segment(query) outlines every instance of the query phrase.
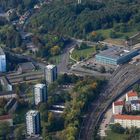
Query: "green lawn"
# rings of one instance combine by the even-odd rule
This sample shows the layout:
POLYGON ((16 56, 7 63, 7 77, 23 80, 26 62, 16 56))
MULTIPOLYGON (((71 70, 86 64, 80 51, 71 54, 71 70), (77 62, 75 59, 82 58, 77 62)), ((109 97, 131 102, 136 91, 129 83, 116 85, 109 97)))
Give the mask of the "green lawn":
MULTIPOLYGON (((130 31, 125 33, 117 32, 118 36, 118 39, 124 39, 126 35, 127 36, 130 37, 137 33, 138 31, 135 29, 134 29, 130 31)), ((106 38, 104 39, 110 38, 110 32, 112 29, 113 28, 109 29, 103 29, 95 31, 98 33, 100 33, 106 38)))
POLYGON ((102 34, 105 38, 109 38, 110 31, 113 29, 100 29, 102 30, 98 30, 95 32, 102 34))
POLYGON ((48 61, 51 63, 55 64, 56 65, 60 63, 61 59, 62 56, 60 55, 56 55, 58 56, 54 56, 50 57, 48 61))
POLYGON ((108 131, 107 133, 107 137, 103 140, 124 140, 128 137, 127 136, 126 134, 118 134, 111 131, 108 131))
POLYGON ((95 52, 95 47, 88 47, 90 48, 80 50, 76 50, 76 49, 73 51, 72 56, 73 58, 79 61, 80 59, 80 57, 88 58, 90 56, 95 52))

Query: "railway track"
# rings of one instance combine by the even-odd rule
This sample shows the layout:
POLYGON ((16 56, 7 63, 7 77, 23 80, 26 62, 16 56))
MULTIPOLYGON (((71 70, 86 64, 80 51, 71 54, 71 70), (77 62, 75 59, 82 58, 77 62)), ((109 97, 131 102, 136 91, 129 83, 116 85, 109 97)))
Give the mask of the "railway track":
POLYGON ((33 71, 33 72, 22 74, 16 74, 8 75, 6 76, 9 81, 12 85, 15 85, 19 83, 28 82, 39 80, 39 79, 44 78, 44 72, 42 71, 33 71))
POLYGON ((107 87, 106 85, 106 90, 102 93, 98 100, 96 106, 92 107, 91 108, 92 112, 89 114, 87 116, 84 120, 83 125, 81 128, 79 136, 79 140, 93 140, 93 134, 95 133, 95 129, 98 125, 102 119, 103 116, 105 112, 115 99, 119 96, 126 90, 136 82, 140 79, 140 70, 139 66, 133 65, 128 65, 130 64, 122 66, 119 70, 115 70, 118 72, 114 74, 113 75, 109 81, 107 87), (95 113, 96 111, 96 115, 95 113))

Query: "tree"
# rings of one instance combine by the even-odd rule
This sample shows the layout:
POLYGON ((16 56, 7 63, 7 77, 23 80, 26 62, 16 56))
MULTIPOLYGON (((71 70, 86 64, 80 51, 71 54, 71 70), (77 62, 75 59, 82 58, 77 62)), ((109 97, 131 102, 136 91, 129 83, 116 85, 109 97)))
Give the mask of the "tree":
POLYGON ((11 21, 19 19, 18 18, 16 11, 13 11, 12 14, 11 13, 9 18, 11 21))
POLYGON ((39 107, 39 109, 41 116, 42 121, 43 121, 47 122, 48 120, 48 108, 46 103, 41 103, 39 107))
POLYGON ((47 135, 47 129, 44 123, 43 125, 42 132, 42 136, 44 140, 48 140, 46 139, 47 135))
POLYGON ((0 116, 5 114, 5 110, 2 108, 0 108, 0 116))
POLYGON ((128 41, 129 41, 129 37, 127 36, 125 36, 125 40, 128 41))
POLYGON ((55 118, 53 113, 51 112, 49 112, 48 115, 48 121, 47 125, 48 131, 52 131, 55 130, 55 118))
POLYGON ((70 124, 69 123, 69 127, 68 125, 65 131, 66 131, 66 139, 69 140, 76 140, 77 133, 77 129, 74 125, 70 124))
POLYGON ((125 130, 119 123, 114 124, 110 125, 110 127, 113 132, 122 134, 126 131, 125 130))
POLYGON ((37 0, 24 0, 23 2, 25 7, 28 9, 33 7, 35 3, 36 4, 37 4, 37 0))
POLYGON ((139 84, 135 84, 133 87, 133 90, 139 93, 140 93, 140 85, 139 84))
POLYGON ((0 139, 8 139, 10 134, 10 126, 8 122, 1 122, 0 125, 0 139))
POLYGON ((105 67, 103 66, 100 67, 100 72, 103 73, 107 72, 106 71, 105 67))
POLYGON ((0 82, 0 91, 4 90, 3 89, 3 88, 0 82))
POLYGON ((117 38, 117 36, 116 32, 111 30, 110 33, 110 38, 117 38))
POLYGON ((24 135, 23 135, 25 128, 23 125, 21 126, 16 128, 14 131, 15 140, 20 140, 24 139, 24 135))
POLYGON ((60 47, 59 46, 55 46, 51 48, 51 54, 54 55, 58 55, 60 52, 60 47))
POLYGON ((0 107, 4 108, 4 106, 5 106, 7 102, 6 98, 1 98, 0 101, 0 107))
POLYGON ((120 26, 120 31, 123 33, 128 32, 128 28, 127 25, 123 24, 120 26))
POLYGON ((49 112, 48 117, 48 123, 50 123, 51 124, 54 120, 54 116, 52 112, 49 112))
POLYGON ((15 45, 16 47, 20 47, 22 43, 22 39, 20 35, 21 34, 17 34, 15 38, 15 45))
POLYGON ((16 86, 15 89, 16 94, 19 99, 20 97, 20 90, 19 86, 16 86))
POLYGON ((87 49, 88 48, 87 44, 83 43, 82 43, 79 48, 79 49, 83 50, 81 49, 87 49))

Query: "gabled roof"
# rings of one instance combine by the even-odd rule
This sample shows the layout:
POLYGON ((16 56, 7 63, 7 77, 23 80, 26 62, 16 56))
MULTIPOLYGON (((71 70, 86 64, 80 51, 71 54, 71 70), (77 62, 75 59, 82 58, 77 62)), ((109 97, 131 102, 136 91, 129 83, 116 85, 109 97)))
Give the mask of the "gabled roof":
POLYGON ((10 115, 2 115, 4 116, 0 116, 0 121, 10 119, 12 119, 12 116, 10 115))
POLYGON ((114 106, 123 106, 124 105, 124 101, 116 101, 115 103, 114 101, 114 106))
POLYGON ((129 97, 131 97, 138 96, 137 92, 132 90, 128 92, 127 95, 129 97))
POLYGON ((21 63, 18 65, 23 71, 27 70, 31 70, 35 69, 35 67, 32 62, 24 62, 26 63, 21 63))
POLYGON ((119 115, 114 115, 114 119, 128 120, 140 120, 140 116, 128 115, 123 115, 117 114, 119 115))

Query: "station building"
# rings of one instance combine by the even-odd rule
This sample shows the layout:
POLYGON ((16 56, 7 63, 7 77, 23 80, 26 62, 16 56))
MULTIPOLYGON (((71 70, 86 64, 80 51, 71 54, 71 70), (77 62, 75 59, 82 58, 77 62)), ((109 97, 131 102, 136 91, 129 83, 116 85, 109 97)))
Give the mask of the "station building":
POLYGON ((103 64, 113 65, 117 65, 122 64, 129 61, 130 60, 137 55, 138 55, 138 50, 134 49, 136 50, 126 50, 123 48, 117 47, 113 46, 115 47, 110 47, 109 49, 102 51, 98 54, 97 53, 95 57, 96 61, 97 62, 103 64))

